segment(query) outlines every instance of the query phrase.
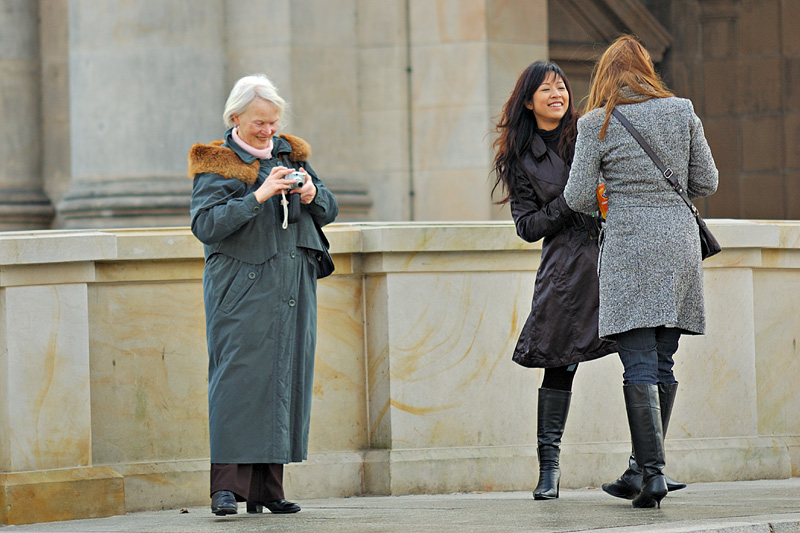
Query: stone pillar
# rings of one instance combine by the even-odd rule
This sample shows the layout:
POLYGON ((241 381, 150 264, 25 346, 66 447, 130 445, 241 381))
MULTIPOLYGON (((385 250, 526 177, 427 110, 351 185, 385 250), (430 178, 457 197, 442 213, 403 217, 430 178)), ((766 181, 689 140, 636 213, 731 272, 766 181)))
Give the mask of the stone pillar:
MULTIPOLYGON (((311 162, 337 197, 340 210, 339 221, 383 218, 383 209, 393 213, 397 211, 390 203, 403 203, 402 195, 388 199, 380 205, 372 203, 386 177, 381 173, 374 171, 376 164, 388 168, 394 166, 397 147, 404 140, 393 136, 388 143, 383 131, 368 119, 377 95, 372 84, 366 89, 359 85, 369 63, 362 63, 361 46, 366 25, 385 27, 386 19, 396 15, 397 0, 291 0, 288 11, 289 23, 277 31, 287 33, 291 49, 289 69, 292 111, 291 131, 310 141, 314 152, 311 162), (386 163, 375 162, 389 157, 386 163), (374 11, 377 6, 383 11, 374 11)), ((396 83, 396 78, 386 78, 386 84, 396 83)))
POLYGON ((42 189, 43 183, 41 175, 42 164, 41 117, 39 105, 38 3, 26 0, 7 0, 0 11, 0 117, 0 222, 0 230, 17 229, 40 229, 49 227, 53 214, 53 209, 42 189))
POLYGON ((352 58, 352 67, 356 75, 356 89, 353 93, 357 98, 358 121, 356 133, 361 154, 357 174, 368 189, 374 204, 371 218, 392 221, 413 219, 413 175, 411 171, 413 156, 410 151, 410 142, 413 134, 410 110, 409 82, 410 78, 410 50, 408 37, 409 13, 407 0, 363 0, 356 3, 357 9, 354 44, 357 48, 356 56, 352 58))
POLYGON ((800 17, 800 2, 785 0, 781 2, 781 42, 783 58, 784 87, 784 114, 786 138, 784 145, 786 166, 785 171, 786 187, 784 201, 786 208, 785 218, 795 220, 800 219, 800 203, 795 200, 800 197, 800 154, 797 149, 800 144, 800 32, 796 32, 796 25, 800 17))
POLYGON ((739 2, 735 0, 698 0, 699 28, 699 41, 697 45, 700 60, 701 88, 695 102, 697 113, 702 117, 707 136, 720 174, 720 186, 713 196, 699 200, 697 204, 705 216, 717 217, 740 216, 741 212, 738 174, 741 167, 741 139, 739 134, 740 122, 736 116, 737 102, 737 28, 739 20, 739 2))
MULTIPOLYGON (((539 60, 546 60, 550 57, 549 34, 549 2, 545 0, 512 0, 500 2, 487 1, 487 22, 488 110, 488 135, 481 139, 489 147, 497 135, 494 128, 495 122, 512 91, 521 72, 533 62, 539 60)), ((490 189, 489 184, 494 184, 494 175, 489 173, 495 152, 490 148, 484 174, 476 173, 474 186, 476 190, 464 193, 469 195, 485 194, 489 203, 489 211, 486 219, 511 220, 510 207, 507 203, 502 209, 492 203, 488 196, 490 189), (486 175, 492 176, 487 181, 486 175)))
POLYGON ((44 91, 48 92, 56 86, 67 90, 63 112, 67 113, 68 133, 59 146, 47 146, 57 153, 68 153, 70 186, 58 207, 58 225, 64 227, 103 227, 187 225, 191 184, 186 175, 186 155, 192 144, 221 138, 221 116, 226 94, 225 77, 224 5, 213 0, 157 0, 88 2, 80 0, 53 1, 64 16, 43 19, 43 31, 62 38, 60 45, 65 48, 68 79, 44 79, 44 91))
POLYGON ((493 123, 522 69, 535 60, 548 57, 547 0, 512 0, 501 2, 484 0, 430 2, 410 1, 409 34, 411 81, 410 85, 411 139, 411 181, 413 185, 413 220, 485 220, 498 216, 499 210, 491 203, 489 173, 492 159, 493 123))
POLYGON ((704 97, 702 115, 708 131, 709 142, 720 172, 720 185, 717 193, 705 200, 709 217, 787 218, 794 203, 787 185, 787 159, 794 157, 796 147, 787 143, 793 131, 787 124, 786 106, 791 89, 785 69, 783 38, 794 32, 781 25, 783 4, 778 0, 700 0, 700 21, 702 28, 703 90, 704 97))

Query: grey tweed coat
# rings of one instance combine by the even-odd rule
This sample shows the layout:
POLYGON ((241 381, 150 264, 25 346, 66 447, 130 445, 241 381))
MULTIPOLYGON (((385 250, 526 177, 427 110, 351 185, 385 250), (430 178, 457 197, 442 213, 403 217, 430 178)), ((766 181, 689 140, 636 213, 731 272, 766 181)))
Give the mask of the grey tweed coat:
MULTIPOLYGON (((671 187, 650 158, 619 121, 612 117, 604 140, 598 138, 605 116, 605 108, 591 111, 579 120, 576 152, 564 194, 567 204, 574 210, 587 213, 597 210, 596 188, 601 175, 605 181, 608 198, 608 214, 598 262, 600 289, 599 334, 604 338, 633 329, 666 325, 677 327, 690 334, 702 334, 705 330, 702 265, 697 225, 688 207, 671 187)), ((700 121, 688 99, 658 98, 618 107, 676 176, 692 199, 715 193, 718 182, 718 173, 700 121)))

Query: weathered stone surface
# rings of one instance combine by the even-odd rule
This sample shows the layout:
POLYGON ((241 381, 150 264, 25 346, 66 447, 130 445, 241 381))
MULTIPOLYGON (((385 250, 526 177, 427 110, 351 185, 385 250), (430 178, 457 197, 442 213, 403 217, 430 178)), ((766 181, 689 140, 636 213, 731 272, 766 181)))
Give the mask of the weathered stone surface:
POLYGON ((91 467, 12 473, 0 473, 0 524, 8 525, 102 517, 125 514, 125 494, 123 477, 109 467, 91 467))
MULTIPOLYGON (((452 223, 336 224, 326 228, 338 270, 319 284, 318 344, 308 461, 286 467, 286 491, 297 498, 487 490, 529 490, 536 473, 536 391, 543 372, 519 367, 509 359, 528 309, 541 249, 518 238, 511 222, 452 223)), ((0 233, 0 376, 0 492, 13 506, 2 518, 8 523, 87 516, 83 499, 54 499, 52 513, 19 515, 26 499, 76 490, 108 490, 108 497, 93 502, 95 514, 208 504, 207 364, 202 297, 202 247, 186 228, 0 233)), ((800 378, 795 346, 800 314, 800 223, 712 220, 708 223, 725 250, 704 263, 708 331, 705 336, 682 338, 675 369, 680 385, 666 446, 669 474, 688 482, 790 477, 800 471, 800 397, 794 385, 800 378)), ((630 450, 621 387, 621 363, 614 355, 582 365, 574 384, 573 405, 564 435, 562 487, 595 486, 620 474, 630 450)))

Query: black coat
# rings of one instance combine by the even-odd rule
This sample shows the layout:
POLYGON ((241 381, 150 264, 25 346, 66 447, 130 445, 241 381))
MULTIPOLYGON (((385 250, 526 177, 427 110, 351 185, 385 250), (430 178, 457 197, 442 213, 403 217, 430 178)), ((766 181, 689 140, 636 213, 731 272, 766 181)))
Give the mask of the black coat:
POLYGON ((543 239, 541 261, 537 272, 531 311, 518 340, 513 356, 514 361, 525 367, 558 367, 595 359, 616 351, 615 343, 600 339, 598 333, 599 284, 597 275, 599 222, 597 218, 572 211, 564 200, 563 191, 569 175, 569 167, 555 152, 548 148, 540 137, 536 135, 531 151, 522 161, 525 174, 514 176, 511 192, 511 209, 518 235, 528 243, 543 239))

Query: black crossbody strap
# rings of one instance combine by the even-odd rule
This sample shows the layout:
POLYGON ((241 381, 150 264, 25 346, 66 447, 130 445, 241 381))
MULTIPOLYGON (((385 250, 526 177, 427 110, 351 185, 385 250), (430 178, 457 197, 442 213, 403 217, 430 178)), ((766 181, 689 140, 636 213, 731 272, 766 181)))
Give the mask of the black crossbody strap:
POLYGON ((691 201, 683 188, 678 182, 674 175, 672 170, 663 163, 650 146, 636 129, 620 111, 615 107, 611 113, 629 132, 634 137, 644 150, 650 157, 673 188, 681 197, 690 209, 697 219, 699 213, 694 205, 691 201))

